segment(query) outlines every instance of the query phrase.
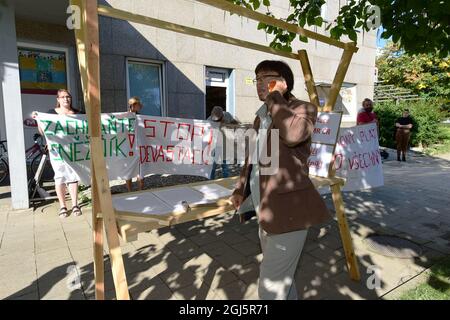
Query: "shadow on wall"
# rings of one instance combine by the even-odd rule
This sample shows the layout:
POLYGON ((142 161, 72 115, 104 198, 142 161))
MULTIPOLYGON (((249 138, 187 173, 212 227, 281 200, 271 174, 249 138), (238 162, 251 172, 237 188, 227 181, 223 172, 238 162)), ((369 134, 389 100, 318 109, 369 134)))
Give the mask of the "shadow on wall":
MULTIPOLYGON (((147 38, 127 21, 99 16, 100 48, 101 95, 103 112, 118 112, 127 110, 127 80, 126 59, 140 59, 157 62, 163 62, 164 73, 163 90, 166 94, 167 116, 174 117, 204 119, 205 94, 172 62, 158 50, 154 44, 156 42, 161 43, 165 42, 166 47, 172 43, 176 45, 172 50, 177 50, 177 54, 187 58, 182 58, 188 63, 188 57, 195 55, 194 42, 184 41, 178 45, 179 37, 174 40, 158 36, 159 29, 142 25, 143 32, 147 34, 147 38)), ((203 67, 195 68, 191 77, 198 77, 198 72, 203 72, 203 67)), ((145 91, 148 98, 155 97, 149 86, 145 91)), ((105 1, 99 1, 100 5, 111 6, 105 1)))

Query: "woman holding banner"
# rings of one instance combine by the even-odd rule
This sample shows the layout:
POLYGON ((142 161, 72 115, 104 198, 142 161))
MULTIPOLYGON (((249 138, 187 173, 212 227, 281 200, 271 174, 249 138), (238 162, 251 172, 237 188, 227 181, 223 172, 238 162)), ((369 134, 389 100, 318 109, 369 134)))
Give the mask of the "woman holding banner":
MULTIPOLYGON (((66 166, 61 166, 60 169, 65 168, 65 170, 57 170, 53 168, 55 172, 55 188, 60 206, 59 217, 64 218, 68 217, 69 213, 67 209, 65 197, 66 193, 66 184, 72 200, 72 213, 76 216, 82 215, 82 211, 78 205, 78 177, 75 172, 66 166)), ((54 114, 65 115, 77 114, 81 112, 72 106, 72 97, 69 91, 65 89, 59 89, 56 98, 57 102, 55 108, 49 110, 47 113, 54 114)), ((38 126, 40 134, 43 135, 42 129, 38 126)))
MULTIPOLYGON (((128 104, 128 112, 133 112, 131 113, 139 114, 139 113, 142 108, 142 104, 139 97, 134 96, 129 99, 128 104)), ((137 179, 138 185, 138 189, 141 190, 144 188, 144 182, 138 174, 137 179)), ((126 184, 128 192, 132 192, 132 179, 126 179, 126 184)))

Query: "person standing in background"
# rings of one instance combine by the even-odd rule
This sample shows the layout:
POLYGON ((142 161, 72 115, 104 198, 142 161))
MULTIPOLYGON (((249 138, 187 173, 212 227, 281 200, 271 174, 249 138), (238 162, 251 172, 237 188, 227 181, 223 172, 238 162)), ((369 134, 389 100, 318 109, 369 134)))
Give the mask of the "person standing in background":
MULTIPOLYGON (((239 121, 235 120, 232 115, 228 112, 223 110, 222 106, 214 106, 211 112, 211 115, 206 119, 209 121, 215 122, 220 124, 220 130, 227 125, 234 125, 239 124, 239 121)), ((222 174, 223 178, 229 178, 229 169, 225 159, 226 152, 225 149, 226 141, 226 137, 223 131, 219 131, 223 134, 222 145, 216 145, 216 150, 222 154, 221 160, 222 174)), ((217 165, 216 161, 214 161, 212 167, 211 175, 210 176, 210 180, 215 179, 215 173, 217 165)))
POLYGON ((376 122, 378 127, 378 120, 376 115, 373 111, 373 103, 371 99, 367 98, 365 98, 362 103, 362 105, 363 109, 358 113, 357 118, 357 125, 359 125, 376 122))
MULTIPOLYGON (((131 97, 128 101, 128 112, 133 112, 131 113, 139 114, 141 109, 142 109, 142 105, 139 97, 133 96, 135 97, 131 97)), ((144 182, 142 178, 139 175, 135 178, 137 178, 138 188, 138 190, 142 190, 144 187, 144 182)), ((128 192, 132 192, 132 179, 126 179, 126 184, 128 192)))
POLYGON ((396 128, 396 133, 395 137, 397 149, 397 161, 406 161, 406 153, 408 146, 409 141, 412 127, 413 127, 412 120, 409 114, 409 110, 405 109, 402 114, 402 117, 398 118, 395 124, 396 128))

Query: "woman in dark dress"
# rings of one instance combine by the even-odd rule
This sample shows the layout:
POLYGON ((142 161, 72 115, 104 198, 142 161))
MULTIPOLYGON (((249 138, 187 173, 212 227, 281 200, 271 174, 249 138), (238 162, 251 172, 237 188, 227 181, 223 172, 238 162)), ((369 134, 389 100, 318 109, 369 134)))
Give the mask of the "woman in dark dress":
POLYGON ((412 120, 409 114, 409 110, 405 109, 403 112, 402 117, 398 118, 395 124, 396 128, 396 136, 395 136, 397 147, 397 161, 406 161, 406 153, 410 137, 412 126, 413 128, 412 120))

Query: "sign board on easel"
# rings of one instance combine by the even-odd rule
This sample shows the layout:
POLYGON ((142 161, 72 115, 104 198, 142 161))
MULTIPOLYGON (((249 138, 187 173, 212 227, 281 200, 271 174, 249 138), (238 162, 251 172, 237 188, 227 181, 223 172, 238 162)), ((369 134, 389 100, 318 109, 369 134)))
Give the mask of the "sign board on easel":
POLYGON ((322 177, 328 177, 330 166, 332 162, 342 116, 342 112, 320 112, 318 114, 312 137, 311 151, 311 155, 308 159, 309 173, 312 175, 322 177))

